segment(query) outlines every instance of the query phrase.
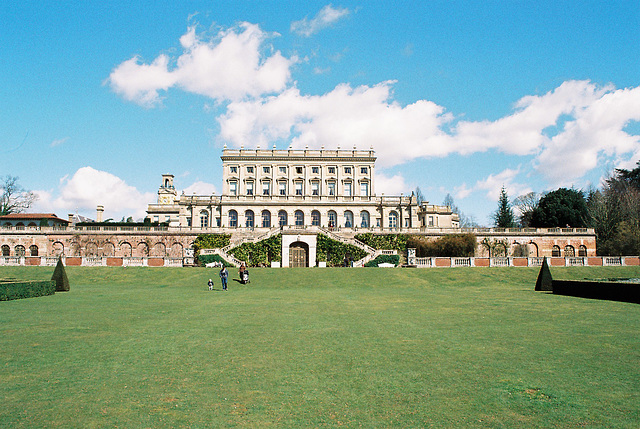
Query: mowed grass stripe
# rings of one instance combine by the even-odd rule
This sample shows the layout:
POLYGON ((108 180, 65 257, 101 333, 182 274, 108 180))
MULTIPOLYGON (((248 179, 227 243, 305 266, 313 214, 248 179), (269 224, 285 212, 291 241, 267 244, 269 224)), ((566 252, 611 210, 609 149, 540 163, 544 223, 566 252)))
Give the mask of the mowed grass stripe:
MULTIPOLYGON (((216 269, 82 268, 69 267, 70 291, 52 296, 0 303, 0 392, 4 401, 0 413, 0 427, 335 427, 638 427, 640 403, 640 305, 533 293, 537 270, 524 268, 394 269, 251 269, 251 283, 245 286, 231 280, 228 293, 221 291, 216 269), (207 278, 214 279, 217 291, 207 291, 207 278)), ((557 278, 640 277, 637 267, 552 269, 557 278)), ((0 277, 48 278, 54 269, 27 267, 2 267, 0 277)))

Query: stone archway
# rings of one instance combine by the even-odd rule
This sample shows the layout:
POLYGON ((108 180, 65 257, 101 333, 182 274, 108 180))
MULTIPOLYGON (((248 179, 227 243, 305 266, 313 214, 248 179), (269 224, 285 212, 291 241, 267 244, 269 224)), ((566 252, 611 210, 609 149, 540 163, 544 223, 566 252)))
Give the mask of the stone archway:
POLYGON ((309 267, 309 245, 305 243, 300 241, 296 241, 289 246, 289 267, 309 267))
POLYGON ((296 234, 287 231, 283 231, 282 238, 282 267, 302 266, 303 267, 316 266, 316 254, 317 238, 315 234, 303 233, 296 234))

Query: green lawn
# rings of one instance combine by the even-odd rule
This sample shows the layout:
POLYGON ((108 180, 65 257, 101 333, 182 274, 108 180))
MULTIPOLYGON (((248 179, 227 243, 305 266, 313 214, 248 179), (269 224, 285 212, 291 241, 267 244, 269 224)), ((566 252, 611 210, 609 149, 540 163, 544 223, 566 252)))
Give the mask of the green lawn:
MULTIPOLYGON (((640 428, 640 305, 552 295, 533 291, 538 270, 527 268, 389 269, 251 269, 252 284, 243 286, 231 280, 228 292, 221 292, 216 270, 199 268, 72 268, 67 269, 72 291, 49 296, 0 303, 0 428, 60 427, 65 428, 119 427, 126 428, 186 427, 459 427, 504 428, 537 427, 640 428), (210 276, 216 281, 216 292, 208 291, 205 283, 210 276)), ((640 268, 551 268, 555 278, 640 277, 640 268)), ((0 277, 43 279, 51 276, 53 268, 1 267, 0 277)))

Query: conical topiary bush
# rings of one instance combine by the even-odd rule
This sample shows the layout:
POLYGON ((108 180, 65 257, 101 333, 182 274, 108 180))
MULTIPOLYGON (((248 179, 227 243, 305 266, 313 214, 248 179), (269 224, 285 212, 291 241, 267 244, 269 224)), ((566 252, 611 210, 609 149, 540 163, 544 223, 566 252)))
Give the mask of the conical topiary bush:
POLYGON ((65 291, 70 291, 70 286, 68 278, 66 274, 65 268, 61 258, 59 258, 51 280, 54 280, 56 283, 56 292, 65 291))

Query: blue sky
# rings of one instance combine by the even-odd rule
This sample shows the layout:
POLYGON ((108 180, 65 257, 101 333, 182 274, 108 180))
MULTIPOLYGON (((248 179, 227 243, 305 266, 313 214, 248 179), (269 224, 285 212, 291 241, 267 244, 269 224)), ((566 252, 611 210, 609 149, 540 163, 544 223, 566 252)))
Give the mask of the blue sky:
POLYGON ((109 2, 7 1, 0 5, 0 175, 19 176, 21 184, 41 196, 34 210, 66 215, 75 212, 93 217, 97 203, 105 206, 105 217, 143 216, 147 204, 154 201, 162 173, 174 173, 176 186, 188 193, 221 192, 221 149, 226 143, 230 147, 333 147, 375 149, 379 158, 376 170, 376 193, 407 194, 419 186, 428 201, 441 204, 448 192, 463 212, 488 226, 502 185, 512 198, 530 191, 543 192, 567 185, 586 190, 615 167, 632 168, 640 157, 640 5, 637 1, 603 2, 538 1, 302 2, 247 1, 109 2))

